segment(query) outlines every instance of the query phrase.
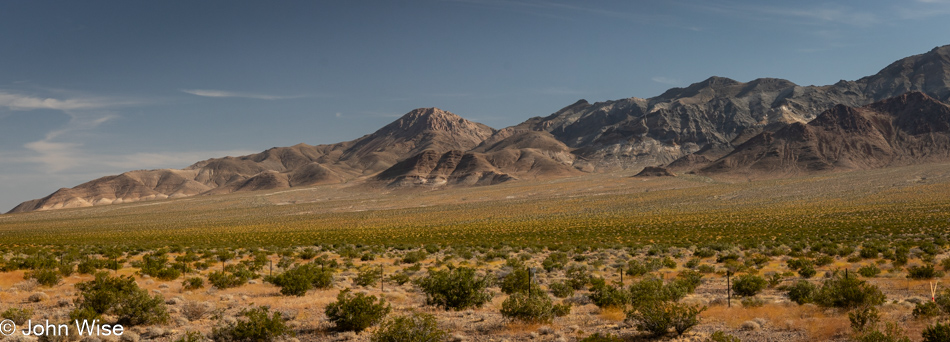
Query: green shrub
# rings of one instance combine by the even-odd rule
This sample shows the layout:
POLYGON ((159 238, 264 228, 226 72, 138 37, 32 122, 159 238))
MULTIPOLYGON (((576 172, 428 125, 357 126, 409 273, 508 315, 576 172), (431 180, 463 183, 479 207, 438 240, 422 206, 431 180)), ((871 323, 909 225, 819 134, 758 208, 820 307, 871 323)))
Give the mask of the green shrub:
POLYGON ((945 314, 950 314, 950 288, 944 289, 944 291, 940 293, 936 294, 935 301, 938 306, 945 314))
POLYGON ((716 262, 719 263, 725 263, 729 261, 737 261, 740 259, 740 255, 736 253, 729 253, 727 254, 721 254, 717 257, 716 262))
POLYGON ((553 282, 548 287, 549 289, 555 297, 560 298, 564 298, 569 297, 574 295, 575 289, 564 282, 553 282))
POLYGON ((402 272, 392 274, 389 278, 390 282, 394 283, 401 286, 409 282, 410 278, 409 274, 402 272))
POLYGON ((601 308, 611 307, 624 308, 630 300, 630 297, 628 292, 616 286, 607 284, 603 279, 597 278, 592 280, 591 284, 590 292, 588 296, 594 304, 601 308))
POLYGON ((900 267, 907 264, 909 260, 909 250, 906 246, 902 246, 895 249, 893 262, 891 263, 896 267, 900 267))
POLYGON ((701 258, 708 258, 716 255, 716 251, 713 250, 708 248, 700 248, 702 249, 698 249, 692 254, 696 257, 701 258))
POLYGON ((691 270, 684 270, 678 274, 676 278, 673 282, 676 286, 683 288, 687 293, 693 293, 698 286, 702 284, 703 274, 697 271, 691 270))
POLYGON ((76 301, 76 308, 70 313, 70 317, 94 318, 106 313, 117 316, 119 324, 130 325, 164 323, 169 318, 162 295, 149 296, 147 290, 139 288, 131 276, 110 277, 107 273, 97 273, 95 279, 90 281, 76 284, 76 288, 80 291, 79 297, 76 301))
POLYGON ((940 264, 944 271, 950 271, 950 258, 946 258, 942 260, 940 264))
POLYGON ((874 277, 880 274, 881 272, 880 268, 872 264, 869 264, 858 269, 857 271, 861 276, 869 278, 874 277))
POLYGON ((739 296, 753 296, 757 294, 767 287, 768 281, 764 278, 760 276, 748 274, 736 277, 733 281, 732 288, 734 293, 739 296))
POLYGON ((848 313, 851 329, 857 333, 862 333, 870 331, 874 327, 876 326, 880 319, 879 311, 873 306, 867 306, 863 307, 857 308, 848 313))
POLYGON ((561 252, 553 252, 548 255, 542 262, 542 267, 546 270, 544 271, 550 272, 556 269, 563 269, 569 261, 568 254, 561 252))
MULTIPOLYGON (((519 292, 527 292, 529 288, 529 279, 531 278, 528 269, 523 267, 514 269, 500 280, 500 287, 502 291, 507 294, 511 294, 519 292)), ((534 288, 538 288, 538 284, 532 278, 530 287, 534 288)))
POLYGON ((928 326, 922 333, 922 337, 924 342, 950 341, 950 324, 945 324, 938 323, 928 326))
POLYGON ((570 310, 570 304, 554 304, 548 295, 543 292, 536 292, 532 291, 530 294, 525 292, 517 292, 508 297, 502 304, 501 313, 504 317, 530 323, 549 323, 556 317, 560 317, 568 314, 570 310))
POLYGON ((74 265, 70 263, 63 263, 58 266, 57 269, 60 275, 64 277, 67 277, 71 275, 75 272, 75 265, 74 265))
POLYGON ((787 295, 789 299, 795 302, 800 305, 813 302, 815 293, 817 290, 817 286, 805 280, 799 280, 798 282, 788 288, 787 295))
POLYGON ((299 252, 298 257, 303 260, 308 260, 312 259, 317 256, 318 253, 317 250, 311 247, 308 247, 299 252))
POLYGON ((51 287, 58 285, 62 279, 62 275, 58 270, 51 268, 43 268, 27 273, 24 278, 31 279, 36 279, 37 283, 44 286, 51 287))
POLYGON ((654 305, 658 302, 673 301, 677 301, 686 295, 686 290, 674 283, 664 284, 661 279, 653 277, 649 277, 638 282, 631 284, 628 290, 630 301, 634 307, 650 305, 654 305))
POLYGON ((435 317, 431 315, 423 313, 410 313, 412 314, 395 317, 382 323, 380 327, 370 338, 370 342, 437 342, 444 341, 448 334, 439 328, 435 317))
POLYGON ((624 340, 618 337, 608 333, 603 335, 602 336, 600 332, 590 335, 579 341, 580 342, 623 342, 624 340))
POLYGON ((402 263, 407 264, 411 264, 418 263, 424 260, 429 254, 423 250, 418 250, 416 251, 412 251, 405 254, 401 261, 402 263))
POLYGON ((635 259, 629 261, 625 272, 627 275, 636 276, 640 276, 650 272, 651 271, 648 266, 635 259))
POLYGON ((176 342, 204 342, 204 336, 200 332, 196 331, 188 331, 178 338, 173 341, 176 342))
POLYGON ((804 266, 798 269, 798 273, 801 277, 806 279, 814 277, 817 273, 817 272, 813 267, 809 265, 810 266, 804 266))
POLYGON ((204 281, 202 278, 198 277, 190 277, 192 278, 185 279, 183 282, 182 288, 185 290, 195 290, 204 287, 204 281))
POLYGON ((698 324, 700 320, 699 314, 707 308, 669 302, 664 302, 653 305, 643 306, 627 312, 627 317, 636 323, 637 330, 645 331, 655 336, 661 336, 666 335, 672 328, 677 335, 681 335, 698 324))
POLYGON ((212 334, 212 340, 221 342, 228 341, 273 341, 292 332, 290 328, 286 326, 280 312, 269 313, 269 308, 263 306, 254 308, 242 310, 240 314, 245 319, 240 319, 235 322, 214 328, 212 334))
POLYGON ((778 273, 768 273, 767 276, 768 288, 773 288, 777 286, 782 282, 783 278, 782 274, 778 273))
POLYGON ((140 273, 146 275, 158 278, 159 279, 168 281, 176 279, 181 275, 181 271, 176 269, 167 267, 168 259, 166 255, 158 253, 150 253, 143 255, 140 265, 140 273))
POLYGON ((874 330, 855 336, 855 340, 859 342, 912 342, 909 338, 904 335, 904 331, 895 323, 887 322, 884 331, 874 330))
POLYGON ((229 272, 221 271, 212 271, 208 276, 208 281, 215 287, 219 289, 226 289, 236 287, 238 287, 247 283, 248 279, 239 276, 229 272))
POLYGON ((21 325, 25 323, 30 320, 34 312, 33 309, 29 308, 24 309, 11 307, 4 311, 0 316, 5 319, 9 319, 18 325, 21 325))
POLYGON ((863 306, 882 305, 886 299, 886 297, 879 288, 864 281, 851 274, 842 275, 837 274, 826 280, 814 295, 814 300, 816 304, 826 307, 834 307, 851 309, 863 306))
POLYGON ((358 293, 351 295, 351 289, 345 289, 338 294, 336 302, 331 303, 326 306, 325 312, 330 322, 334 323, 339 330, 360 332, 373 325, 378 323, 391 311, 391 307, 380 297, 377 301, 377 296, 370 296, 363 293, 358 293))
POLYGON ((941 310, 937 304, 937 303, 928 301, 916 304, 912 312, 913 317, 918 318, 929 318, 938 316, 941 314, 941 310))
POLYGON ((579 265, 574 265, 567 268, 565 272, 566 279, 565 283, 575 290, 579 290, 583 288, 590 283, 591 276, 586 266, 579 265))
POLYGON ((907 268, 908 274, 907 278, 916 279, 931 279, 941 277, 943 276, 943 273, 935 269, 934 265, 930 264, 923 266, 912 266, 907 268))
POLYGON ((726 333, 720 330, 716 330, 718 331, 713 332, 707 340, 707 342, 742 342, 739 338, 732 335, 726 333))
POLYGON ((84 258, 78 263, 77 268, 78 273, 83 274, 93 274, 97 269, 102 268, 98 260, 93 259, 89 258, 84 258))
POLYGON ((332 269, 319 266, 312 263, 310 264, 298 265, 274 277, 267 277, 265 280, 281 288, 281 294, 285 295, 302 296, 308 291, 315 288, 320 289, 325 289, 331 287, 333 280, 332 273, 332 269))
POLYGON ((799 259, 791 259, 786 262, 788 268, 793 271, 796 271, 802 268, 809 267, 813 267, 814 263, 808 259, 797 258, 799 259))
POLYGON ((824 255, 814 259, 814 261, 815 265, 819 267, 829 265, 833 263, 834 262, 834 258, 828 255, 824 255))
POLYGON ((491 299, 491 294, 486 290, 490 283, 488 276, 479 277, 474 269, 465 267, 459 267, 451 270, 430 271, 427 276, 418 280, 417 284, 426 295, 427 304, 454 310, 462 310, 472 307, 480 307, 491 299))
POLYGON ((356 276, 354 279, 354 284, 358 286, 370 287, 375 285, 381 278, 381 271, 379 268, 370 266, 365 266, 358 271, 356 276))

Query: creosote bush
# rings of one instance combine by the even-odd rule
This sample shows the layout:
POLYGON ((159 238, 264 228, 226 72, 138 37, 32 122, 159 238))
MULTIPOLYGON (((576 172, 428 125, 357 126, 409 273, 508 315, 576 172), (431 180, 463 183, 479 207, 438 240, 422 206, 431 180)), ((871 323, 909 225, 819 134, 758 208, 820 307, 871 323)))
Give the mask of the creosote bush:
POLYGON ((757 294, 767 287, 768 281, 763 277, 751 274, 746 274, 736 277, 733 281, 732 288, 735 294, 739 296, 753 296, 757 294))
POLYGON ((335 323, 337 330, 360 332, 380 322, 391 310, 391 306, 386 303, 384 299, 362 293, 355 293, 354 295, 350 289, 345 289, 338 294, 336 302, 332 302, 326 306, 325 312, 330 322, 335 323))
POLYGON ((886 299, 886 297, 878 287, 859 279, 853 274, 836 274, 824 281, 821 287, 815 292, 814 301, 818 305, 826 307, 834 307, 851 309, 863 306, 874 306, 883 304, 886 299))
POLYGON ((266 277, 265 280, 281 288, 280 292, 284 295, 303 296, 308 291, 315 288, 320 289, 325 289, 331 287, 333 280, 332 273, 332 269, 319 266, 319 265, 311 263, 311 264, 298 265, 276 276, 270 277, 266 277))
POLYGON ((812 303, 814 300, 814 295, 817 290, 817 286, 805 280, 800 280, 793 285, 788 287, 787 295, 789 299, 801 305, 801 304, 812 303))
POLYGON ((30 320, 34 312, 34 310, 30 308, 17 308, 11 307, 4 311, 0 316, 5 319, 8 319, 12 321, 17 325, 21 325, 25 323, 30 320))
POLYGON ((726 333, 720 330, 717 330, 711 334, 707 340, 707 342, 742 342, 739 338, 732 335, 726 333))
POLYGON ((926 265, 922 266, 912 266, 907 268, 908 274, 907 278, 916 279, 931 279, 941 277, 943 276, 943 272, 936 270, 935 265, 926 265))
POLYGON ((857 333, 865 333, 873 329, 880 320, 879 312, 875 306, 867 306, 854 309, 848 313, 848 316, 852 330, 857 333))
POLYGON ((630 301, 634 307, 638 307, 654 305, 660 302, 678 301, 686 295, 687 289, 683 286, 675 282, 663 283, 662 279, 651 277, 647 278, 635 283, 631 284, 628 290, 630 301))
POLYGON ((26 273, 24 278, 29 279, 34 279, 41 285, 48 287, 52 287, 58 285, 62 279, 62 275, 57 269, 49 268, 42 268, 26 273))
POLYGON ((861 276, 869 278, 874 277, 880 274, 881 272, 880 268, 872 264, 869 264, 858 269, 857 271, 861 276))
POLYGON ((529 287, 537 289, 539 287, 536 281, 531 277, 528 269, 524 267, 513 268, 512 271, 500 279, 500 287, 503 293, 510 294, 520 292, 528 292, 529 287), (529 278, 530 280, 530 286, 529 283, 529 278))
POLYGON ((394 317, 382 323, 379 328, 370 338, 370 342, 440 342, 445 340, 448 334, 439 328, 435 317, 429 314, 412 312, 414 313, 394 317))
POLYGON ((549 289, 555 297, 560 298, 566 298, 574 295, 575 289, 569 285, 564 282, 553 282, 548 287, 549 289))
POLYGON ((430 271, 428 276, 419 279, 416 283, 426 295, 426 301, 428 305, 433 305, 452 310, 462 310, 472 307, 480 307, 489 301, 492 296, 486 289, 490 284, 489 276, 478 276, 475 269, 464 267, 460 267, 450 270, 444 270, 430 271))
POLYGON ((382 278, 381 271, 378 267, 368 266, 363 266, 358 272, 356 276, 353 281, 355 285, 360 286, 369 287, 373 286, 382 278))
POLYGON ((929 326, 922 332, 922 337, 924 342, 950 341, 950 323, 945 324, 937 323, 929 326))
POLYGON ((913 317, 918 318, 927 318, 936 317, 940 315, 941 311, 939 307, 935 302, 928 301, 916 304, 912 312, 913 317))
POLYGON ((614 335, 608 333, 602 335, 600 332, 590 335, 579 341, 580 342, 623 342, 624 340, 614 335))
POLYGON ((911 342, 911 340, 905 335, 903 330, 896 324, 891 322, 885 323, 885 328, 883 331, 877 330, 871 330, 865 333, 856 334, 855 340, 859 342, 911 342))
POLYGON ((669 333, 670 329, 674 330, 677 336, 681 335, 695 326, 700 322, 699 314, 707 308, 705 306, 701 307, 675 303, 671 302, 659 302, 654 305, 643 306, 627 312, 627 318, 635 322, 638 330, 645 331, 655 336, 663 336, 669 333))
POLYGON ((128 325, 153 324, 166 322, 169 317, 162 295, 149 296, 148 291, 139 287, 131 276, 110 277, 106 272, 96 273, 96 279, 76 284, 76 288, 80 291, 79 297, 76 301, 76 307, 70 314, 71 319, 90 319, 99 318, 103 313, 117 316, 119 324, 128 325))
POLYGON ((530 294, 526 292, 517 292, 508 297, 502 304, 501 314, 507 318, 529 323, 549 323, 556 317, 561 317, 567 315, 570 311, 570 304, 554 304, 551 299, 546 293, 538 291, 532 291, 530 294))
POLYGON ((588 295, 594 304, 601 308, 610 307, 623 308, 630 302, 630 296, 628 292, 621 288, 611 284, 607 284, 606 281, 601 278, 595 278, 591 280, 590 294, 588 295))
POLYGON ((202 278, 198 277, 191 277, 184 280, 182 286, 183 290, 195 290, 204 287, 204 281, 202 278))
POLYGON ((286 326, 280 312, 270 312, 268 307, 265 306, 242 310, 240 314, 243 318, 228 324, 214 328, 211 336, 213 340, 217 342, 234 341, 245 341, 249 342, 266 341, 273 341, 292 332, 290 328, 286 326))

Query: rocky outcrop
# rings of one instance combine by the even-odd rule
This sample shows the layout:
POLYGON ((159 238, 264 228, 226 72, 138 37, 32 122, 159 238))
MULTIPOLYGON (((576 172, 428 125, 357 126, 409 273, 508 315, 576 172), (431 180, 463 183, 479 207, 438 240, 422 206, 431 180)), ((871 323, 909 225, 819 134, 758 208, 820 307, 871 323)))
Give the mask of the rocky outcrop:
POLYGON ((823 113, 807 124, 795 123, 774 132, 765 132, 740 145, 736 150, 699 171, 705 174, 737 173, 776 176, 824 171, 866 169, 939 161, 950 161, 950 106, 919 92, 913 92, 858 108, 839 105, 823 113))

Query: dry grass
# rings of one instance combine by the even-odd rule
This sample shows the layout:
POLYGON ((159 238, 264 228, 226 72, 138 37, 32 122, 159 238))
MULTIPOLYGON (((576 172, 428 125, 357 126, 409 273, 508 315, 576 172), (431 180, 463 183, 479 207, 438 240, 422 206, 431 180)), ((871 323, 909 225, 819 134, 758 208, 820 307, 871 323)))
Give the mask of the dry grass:
POLYGON ((770 326, 780 330, 796 330, 805 331, 811 340, 830 340, 850 332, 850 324, 845 314, 838 313, 830 316, 826 314, 827 310, 812 305, 800 306, 793 304, 768 304, 763 306, 749 308, 737 306, 730 308, 723 306, 712 306, 700 315, 704 322, 717 323, 723 323, 731 329, 739 329, 743 322, 764 319, 770 326))
POLYGON ((626 315, 623 309, 619 308, 614 308, 610 307, 601 309, 598 315, 601 319, 614 322, 620 322, 626 319, 626 315))
POLYGON ((24 277, 25 271, 19 270, 10 272, 0 273, 0 289, 4 289, 12 287, 13 285, 24 281, 24 277))

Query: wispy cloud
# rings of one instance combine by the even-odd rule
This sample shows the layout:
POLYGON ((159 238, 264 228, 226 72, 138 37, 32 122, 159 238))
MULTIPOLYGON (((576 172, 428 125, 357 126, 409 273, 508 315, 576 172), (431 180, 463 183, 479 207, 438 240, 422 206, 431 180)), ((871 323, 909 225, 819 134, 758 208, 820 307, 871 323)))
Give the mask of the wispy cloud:
POLYGON ((83 154, 80 148, 83 144, 75 141, 63 141, 70 140, 70 136, 79 132, 92 130, 109 121, 119 117, 115 114, 96 112, 92 113, 71 111, 63 111, 70 116, 70 120, 64 127, 48 132, 43 139, 24 144, 23 147, 33 152, 25 161, 44 165, 44 171, 55 173, 73 168, 82 163, 83 154))
POLYGON ((50 110, 60 111, 69 117, 69 121, 64 125, 47 132, 42 139, 25 143, 19 152, 10 149, 0 150, 5 162, 38 164, 42 173, 57 173, 73 169, 84 164, 86 155, 82 150, 82 137, 102 125, 120 117, 114 111, 121 107, 145 104, 145 100, 76 95, 60 98, 4 91, 0 91, 0 107, 15 111, 50 110))
POLYGON ((276 95, 263 94, 255 93, 239 92, 219 90, 199 89, 180 89, 183 92, 197 96, 219 98, 247 98, 252 99, 273 100, 292 99, 306 97, 298 95, 296 96, 276 95))
POLYGON ((121 100, 105 98, 91 97, 82 97, 59 99, 48 97, 40 97, 22 94, 18 94, 0 91, 0 107, 5 107, 14 110, 27 110, 46 109, 66 111, 73 110, 98 109, 120 106, 139 104, 141 101, 131 100, 121 100))
POLYGON ((682 83, 680 80, 662 76, 657 76, 650 79, 652 80, 652 81, 663 84, 668 85, 681 85, 682 83))

